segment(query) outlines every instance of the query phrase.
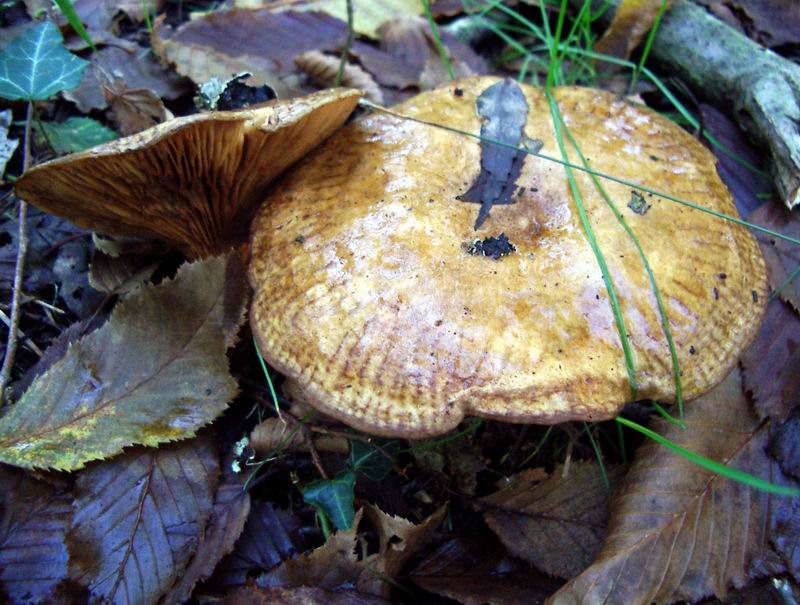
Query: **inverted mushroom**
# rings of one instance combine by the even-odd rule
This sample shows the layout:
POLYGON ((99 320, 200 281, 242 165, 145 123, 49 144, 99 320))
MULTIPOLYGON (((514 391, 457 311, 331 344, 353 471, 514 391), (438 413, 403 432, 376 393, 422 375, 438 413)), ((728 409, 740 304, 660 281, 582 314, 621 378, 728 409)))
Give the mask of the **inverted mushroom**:
MULTIPOLYGON (((569 420, 602 420, 616 415, 631 396, 628 372, 607 289, 578 217, 562 165, 522 153, 504 204, 492 204, 482 222, 469 195, 482 173, 482 148, 478 141, 406 118, 378 113, 346 127, 288 173, 272 189, 252 225, 250 280, 255 291, 250 324, 267 361, 290 378, 307 402, 355 427, 380 434, 420 437, 446 432, 468 414, 511 421, 553 423, 569 420), (486 245, 501 252, 484 255, 486 245)), ((695 398, 722 380, 756 332, 765 307, 767 290, 765 267, 756 242, 744 227, 607 180, 604 185, 642 244, 664 301, 682 373, 684 397, 695 398)), ((716 174, 714 157, 685 131, 653 112, 596 90, 565 87, 554 92, 562 114, 593 169, 736 216, 731 196, 716 174)), ((651 284, 634 245, 586 173, 575 173, 583 201, 616 289, 632 349, 638 397, 670 402, 677 396, 670 353, 651 284)), ((397 114, 477 133, 486 122, 475 102, 496 78, 474 78, 420 95, 395 108, 397 114)), ((528 110, 520 141, 538 140, 551 155, 559 153, 546 98, 539 90, 522 86, 528 110)))
POLYGON ((246 237, 252 215, 263 200, 270 183, 288 167, 341 126, 353 110, 362 93, 351 89, 331 89, 303 98, 277 102, 268 106, 235 111, 205 113, 171 120, 135 135, 42 164, 25 173, 18 181, 16 191, 19 196, 44 210, 109 235, 152 237, 167 241, 194 258, 220 253, 246 237))

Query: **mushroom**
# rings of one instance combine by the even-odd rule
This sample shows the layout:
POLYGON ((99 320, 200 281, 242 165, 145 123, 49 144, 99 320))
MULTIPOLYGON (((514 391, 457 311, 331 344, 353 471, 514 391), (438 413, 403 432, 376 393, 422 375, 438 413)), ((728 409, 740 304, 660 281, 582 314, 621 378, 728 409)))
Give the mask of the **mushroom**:
MULTIPOLYGON (((349 125, 282 177, 266 197, 252 225, 249 277, 255 292, 249 320, 266 361, 292 380, 292 387, 311 405, 355 427, 372 433, 418 438, 447 432, 469 415, 519 422, 555 423, 570 420, 598 421, 615 416, 632 397, 628 370, 606 285, 581 223, 562 165, 523 153, 507 171, 514 182, 506 185, 481 224, 478 205, 468 195, 486 175, 488 145, 416 119, 475 133, 488 123, 478 99, 499 80, 484 77, 463 80, 418 96, 396 107, 393 114, 375 113, 349 125)), ((684 397, 694 399, 720 382, 756 333, 765 308, 767 289, 765 266, 755 239, 741 226, 617 182, 603 184, 639 240, 657 281, 681 368, 684 397)), ((563 117, 593 169, 736 216, 731 195, 719 179, 712 154, 686 132, 654 112, 597 90, 569 87, 554 91, 563 117)), ((616 290, 631 346, 638 398, 672 402, 677 397, 671 357, 653 289, 633 243, 586 173, 575 172, 578 187, 616 290)), ((531 87, 520 87, 529 112, 520 125, 520 144, 535 140, 554 156, 558 148, 545 94, 531 87)))
POLYGON ((353 110, 362 93, 351 89, 331 89, 305 97, 237 111, 204 113, 171 120, 135 135, 42 164, 25 173, 16 184, 17 195, 44 210, 109 235, 151 237, 168 241, 192 259, 218 253, 245 239, 253 213, 263 200, 270 183, 288 167, 341 126, 353 110))
MULTIPOLYGON (((516 148, 558 150, 546 96, 537 89, 487 77, 465 79, 415 97, 388 113, 369 115, 340 130, 271 185, 277 175, 341 125, 357 103, 359 92, 337 89, 259 109, 180 118, 123 140, 37 166, 18 181, 17 194, 41 208, 112 235, 142 235, 166 239, 194 258, 215 253, 239 242, 252 212, 261 205, 251 229, 249 279, 255 292, 249 321, 266 360, 289 378, 289 388, 310 404, 360 429, 379 434, 419 438, 447 432, 467 414, 518 422, 596 421, 613 417, 632 396, 630 369, 638 397, 670 402, 677 398, 672 360, 655 294, 634 244, 585 171, 574 175, 616 293, 633 354, 627 364, 605 281, 581 223, 563 166, 516 148), (508 152, 430 123, 472 133, 485 132, 512 145, 508 152)), ((746 228, 645 192, 647 188, 697 202, 715 212, 737 215, 730 194, 717 176, 714 157, 684 130, 655 113, 598 90, 568 87, 553 92, 565 121, 594 170, 640 184, 644 190, 612 180, 603 183, 642 245, 658 284, 682 373, 683 396, 696 398, 722 380, 757 331, 767 300, 766 270, 758 246, 746 228)))

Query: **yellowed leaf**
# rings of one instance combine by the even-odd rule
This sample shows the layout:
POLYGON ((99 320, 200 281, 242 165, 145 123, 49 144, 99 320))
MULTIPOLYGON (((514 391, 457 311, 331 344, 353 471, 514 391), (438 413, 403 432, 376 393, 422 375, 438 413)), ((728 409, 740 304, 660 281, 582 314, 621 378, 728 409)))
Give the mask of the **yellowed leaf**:
POLYGON ((597 52, 626 59, 639 44, 653 25, 663 2, 667 4, 665 10, 669 8, 670 0, 622 0, 617 8, 612 22, 602 38, 597 42, 593 50, 597 52))

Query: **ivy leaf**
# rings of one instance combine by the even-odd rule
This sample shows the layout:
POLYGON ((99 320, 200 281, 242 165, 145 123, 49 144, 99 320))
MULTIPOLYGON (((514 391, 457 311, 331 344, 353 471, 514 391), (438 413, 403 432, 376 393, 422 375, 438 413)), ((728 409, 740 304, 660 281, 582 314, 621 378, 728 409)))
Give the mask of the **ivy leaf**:
POLYGON ((173 280, 135 290, 115 308, 107 324, 70 346, 65 356, 36 378, 20 399, 0 421, 0 460, 17 466, 77 470, 87 462, 117 454, 131 444, 156 445, 193 436, 198 429, 214 420, 238 391, 235 380, 229 375, 226 349, 234 340, 244 314, 244 269, 233 254, 228 258, 215 258, 184 265, 173 280))
POLYGON ((0 97, 12 100, 22 100, 31 101, 44 100, 61 91, 75 88, 81 82, 84 70, 90 63, 67 51, 63 44, 63 38, 58 28, 49 21, 44 21, 39 24, 26 30, 19 36, 10 42, 0 54, 0 97))
POLYGON ((355 472, 348 469, 337 474, 333 479, 321 480, 310 483, 303 490, 304 501, 320 510, 328 516, 336 528, 340 530, 349 530, 352 526, 355 514, 354 505, 354 489, 356 478, 355 472))
POLYGON ((371 480, 379 481, 386 477, 393 467, 395 458, 401 448, 401 442, 397 440, 375 439, 374 444, 360 441, 352 441, 349 462, 350 466, 355 472, 363 474, 371 480))
POLYGON ((34 130, 45 138, 51 144, 54 151, 59 154, 75 153, 115 139, 117 136, 115 132, 95 120, 85 117, 72 117, 62 122, 51 122, 33 123, 34 130))

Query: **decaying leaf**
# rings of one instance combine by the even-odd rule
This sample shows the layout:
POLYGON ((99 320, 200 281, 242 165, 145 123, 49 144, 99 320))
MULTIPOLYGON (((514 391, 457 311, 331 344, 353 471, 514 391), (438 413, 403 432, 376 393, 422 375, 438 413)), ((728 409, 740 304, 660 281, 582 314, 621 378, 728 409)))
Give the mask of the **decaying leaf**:
MULTIPOLYGON (((777 290, 783 286, 779 294, 782 299, 790 304, 796 311, 800 311, 800 279, 796 278, 790 283, 783 285, 788 276, 800 266, 800 246, 771 236, 767 234, 756 232, 756 237, 760 244, 767 266, 770 284, 773 290, 777 290)), ((800 218, 780 204, 774 203, 765 203, 748 217, 749 221, 791 237, 800 238, 800 218)))
MULTIPOLYGON (((377 29, 387 19, 404 16, 419 15, 423 10, 422 4, 417 0, 384 0, 377 2, 370 0, 353 0, 353 26, 355 32, 371 37, 377 37, 377 29)), ((239 8, 268 8, 274 11, 320 11, 333 16, 342 21, 347 22, 347 10, 345 2, 337 0, 235 0, 234 7, 239 8)))
MULTIPOLYGON (((255 426, 250 435, 250 445, 258 456, 272 455, 276 452, 309 452, 308 436, 297 426, 287 425, 278 418, 269 418, 255 426)), ((350 446, 346 438, 335 436, 323 436, 314 438, 314 444, 318 451, 331 452, 345 455, 349 452, 350 446)))
POLYGON ((323 545, 308 553, 292 559, 285 560, 278 566, 258 578, 256 584, 262 588, 312 586, 332 591, 343 585, 354 586, 364 569, 362 563, 356 558, 357 530, 362 514, 360 509, 356 514, 351 529, 346 531, 338 531, 327 539, 323 545))
POLYGON ((759 333, 754 341, 741 357, 745 387, 753 396, 756 410, 762 419, 770 417, 780 421, 786 419, 791 411, 800 403, 800 319, 787 304, 780 300, 772 300, 768 307, 767 312, 759 333))
POLYGON ((246 523, 232 553, 223 559, 218 568, 216 575, 224 585, 230 586, 244 584, 251 573, 268 571, 287 559, 304 550, 305 544, 296 531, 302 526, 300 521, 292 512, 278 509, 268 502, 259 502, 252 504, 246 523))
POLYGON ((190 564, 180 576, 177 583, 163 598, 160 605, 179 605, 188 601, 195 585, 211 576, 218 562, 233 549, 244 527, 250 511, 250 494, 244 488, 244 477, 233 473, 228 463, 223 469, 223 475, 214 497, 214 503, 208 523, 203 532, 190 564))
POLYGON ((141 255, 127 254, 114 257, 103 253, 95 249, 92 255, 88 278, 91 286, 98 291, 110 294, 125 294, 150 278, 161 261, 160 257, 152 255, 141 255))
POLYGON ((213 605, 389 605, 389 601, 370 595, 364 595, 352 590, 342 590, 332 591, 309 587, 287 588, 263 588, 256 586, 249 586, 236 590, 220 601, 213 602, 213 605))
POLYGON ((795 410, 790 418, 778 427, 770 442, 769 451, 770 455, 778 461, 784 473, 790 475, 796 479, 800 479, 800 408, 795 408, 795 410))
POLYGON ((184 265, 173 280, 135 290, 119 305, 105 325, 71 346, 66 356, 39 377, 0 421, 0 460, 17 466, 76 470, 89 461, 114 455, 130 444, 152 445, 189 437, 220 414, 237 391, 236 383, 229 374, 225 351, 234 340, 243 318, 244 297, 241 267, 232 255, 184 265))
POLYGON ((740 30, 744 29, 745 33, 765 46, 771 48, 784 45, 796 45, 800 40, 800 4, 789 0, 698 0, 699 4, 706 6, 716 16, 724 20, 732 26, 740 30))
POLYGON ((6 599, 13 603, 40 603, 48 602, 56 585, 67 577, 67 561, 68 557, 65 538, 72 516, 71 498, 64 486, 32 478, 19 470, 0 466, 0 580, 0 600, 6 599))
POLYGON ((96 463, 79 474, 77 481, 73 525, 67 537, 70 577, 87 588, 97 602, 131 605, 154 604, 184 572, 201 539, 202 533, 213 507, 214 494, 218 481, 218 461, 213 442, 207 435, 154 449, 136 448, 113 460, 96 463))
MULTIPOLYGON (((627 59, 652 27, 661 8, 662 0, 622 0, 617 6, 612 23, 603 36, 594 46, 595 51, 601 53, 627 59)), ((665 7, 669 9, 669 1, 665 7)))
POLYGON ((392 587, 384 578, 394 579, 398 577, 406 563, 428 543, 444 517, 447 509, 445 504, 417 525, 400 517, 389 515, 373 505, 368 505, 365 510, 368 517, 376 527, 379 539, 379 548, 377 553, 369 556, 366 562, 366 568, 357 582, 358 591, 388 597, 392 587))
POLYGON ((5 172, 6 165, 13 155, 18 145, 19 141, 8 137, 8 129, 13 118, 10 108, 0 112, 0 178, 1 180, 5 172))
MULTIPOLYGON (((671 602, 682 599, 693 601, 713 593, 722 597, 730 586, 740 587, 746 584, 770 556, 768 545, 769 531, 775 507, 792 499, 777 497, 711 473, 649 440, 637 450, 635 460, 611 500, 608 536, 600 553, 590 567, 560 590, 550 601, 555 604, 583 602, 624 603, 671 602)), ((742 390, 738 371, 734 370, 720 386, 688 405, 684 430, 663 420, 653 421, 652 430, 698 454, 773 482, 783 480, 778 465, 767 457, 765 450, 770 426, 761 422, 751 410, 742 390)))
POLYGON ((453 599, 465 605, 482 605, 489 603, 496 605, 539 605, 558 588, 559 582, 540 574, 525 564, 502 553, 500 548, 493 544, 461 537, 449 540, 425 557, 412 572, 410 579, 417 585, 427 591, 453 599))
POLYGON ((174 117, 171 112, 167 110, 159 95, 149 88, 131 88, 124 79, 114 76, 105 75, 101 78, 104 95, 113 112, 113 119, 122 135, 127 136, 140 132, 174 117))
MULTIPOLYGON (((335 87, 341 59, 335 56, 327 55, 319 51, 309 51, 296 56, 295 62, 299 69, 321 88, 335 87)), ((341 85, 363 90, 366 98, 379 104, 383 104, 384 100, 380 89, 371 75, 355 64, 346 63, 341 80, 341 85)))
MULTIPOLYGON (((610 490, 605 484, 600 470, 595 462, 573 462, 566 477, 563 465, 556 468, 548 478, 541 482, 541 472, 538 468, 523 472, 510 478, 507 487, 481 500, 484 519, 512 555, 522 558, 549 575, 568 579, 576 575, 589 565, 599 551, 605 538, 610 490)), ((622 466, 608 470, 609 481, 617 482, 622 475, 622 466)))

